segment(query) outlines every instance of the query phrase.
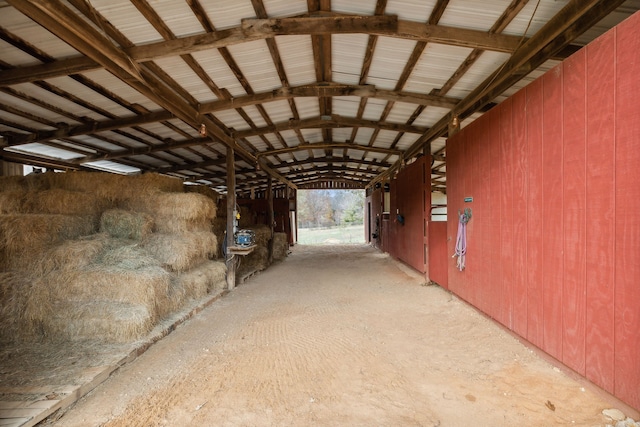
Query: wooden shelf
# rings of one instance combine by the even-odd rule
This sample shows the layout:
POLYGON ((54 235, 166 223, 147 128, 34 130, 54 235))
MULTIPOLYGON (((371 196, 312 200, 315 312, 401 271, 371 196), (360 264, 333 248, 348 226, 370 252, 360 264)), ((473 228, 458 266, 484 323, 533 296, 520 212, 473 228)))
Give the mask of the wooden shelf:
POLYGON ((245 246, 232 246, 227 248, 228 253, 236 255, 247 255, 251 253, 257 246, 257 245, 253 244, 255 245, 245 246))

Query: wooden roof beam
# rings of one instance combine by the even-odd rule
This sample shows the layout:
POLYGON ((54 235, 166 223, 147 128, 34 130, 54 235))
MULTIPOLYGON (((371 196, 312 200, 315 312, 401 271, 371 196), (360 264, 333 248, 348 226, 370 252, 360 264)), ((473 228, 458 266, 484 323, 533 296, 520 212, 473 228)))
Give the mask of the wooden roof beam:
POLYGON ((422 134, 428 130, 428 128, 393 123, 373 121, 333 115, 328 118, 323 116, 300 120, 291 120, 265 127, 233 132, 235 138, 243 138, 288 130, 297 129, 319 128, 321 129, 363 127, 400 132, 422 134))
MULTIPOLYGON (((354 96, 369 97, 386 100, 452 108, 457 105, 458 100, 454 98, 409 92, 395 91, 379 89, 371 85, 316 84, 277 89, 273 91, 254 94, 226 100, 220 100, 200 105, 199 112, 203 114, 230 109, 235 109, 255 104, 299 97, 338 96, 354 96)), ((76 126, 64 127, 50 131, 40 131, 35 133, 14 135, 9 138, 7 143, 11 146, 37 142, 43 142, 48 140, 96 133, 155 122, 165 121, 176 117, 172 112, 163 110, 133 116, 97 122, 86 123, 76 126)))
POLYGON ((402 152, 398 150, 389 149, 378 147, 372 147, 349 143, 332 142, 328 143, 323 143, 301 144, 296 146, 260 152, 256 154, 259 160, 267 156, 272 156, 280 154, 296 152, 296 151, 311 150, 340 149, 348 149, 357 150, 387 154, 402 156, 402 152))
MULTIPOLYGON (((393 15, 369 16, 331 14, 334 16, 315 17, 311 16, 303 17, 259 19, 246 19, 237 27, 125 48, 121 51, 134 62, 152 61, 161 58, 188 54, 205 50, 222 48, 251 41, 269 39, 281 35, 310 35, 326 33, 339 34, 349 34, 358 33, 384 36, 504 52, 513 52, 523 39, 519 36, 492 34, 482 31, 436 25, 429 25, 417 22, 399 20, 393 15)), ((0 72, 0 87, 89 71, 103 67, 100 62, 91 57, 82 56, 60 60, 47 64, 14 68, 0 72)))
POLYGON ((11 5, 47 29, 53 34, 104 67, 124 82, 196 129, 203 123, 212 136, 239 151, 242 157, 255 161, 253 155, 237 145, 229 136, 210 119, 202 115, 192 106, 172 91, 164 89, 164 85, 154 76, 143 68, 137 65, 131 58, 108 39, 58 0, 37 1, 33 0, 8 0, 11 5))

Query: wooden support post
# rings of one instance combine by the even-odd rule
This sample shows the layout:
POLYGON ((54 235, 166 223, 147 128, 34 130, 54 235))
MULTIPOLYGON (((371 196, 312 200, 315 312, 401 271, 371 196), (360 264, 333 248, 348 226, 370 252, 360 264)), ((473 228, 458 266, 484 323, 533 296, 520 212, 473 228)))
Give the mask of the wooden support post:
POLYGON ((267 178, 267 191, 268 213, 268 221, 270 229, 270 239, 268 243, 268 256, 269 264, 273 262, 274 231, 274 217, 273 198, 272 177, 269 175, 267 178))
POLYGON ((298 225, 297 202, 297 190, 291 188, 291 192, 287 191, 287 197, 290 206, 289 210, 291 213, 291 199, 293 199, 294 207, 293 212, 293 216, 292 218, 290 212, 291 224, 290 223, 292 232, 290 244, 293 245, 298 243, 298 225))
POLYGON ((236 269, 237 263, 234 255, 231 251, 230 248, 234 246, 234 234, 236 195, 236 186, 234 152, 233 148, 227 147, 227 214, 226 235, 227 251, 226 255, 227 279, 227 289, 231 290, 235 287, 236 277, 236 269))

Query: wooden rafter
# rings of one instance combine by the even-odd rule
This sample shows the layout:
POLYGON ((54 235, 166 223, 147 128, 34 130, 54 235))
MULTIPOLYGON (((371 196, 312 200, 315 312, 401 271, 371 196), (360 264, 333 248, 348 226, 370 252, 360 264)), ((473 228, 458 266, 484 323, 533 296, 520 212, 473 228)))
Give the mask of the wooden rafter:
MULTIPOLYGON (((247 19, 238 27, 136 46, 122 49, 131 61, 140 62, 151 61, 167 57, 190 54, 205 50, 222 48, 250 41, 270 39, 280 35, 311 35, 323 32, 351 34, 358 33, 399 38, 503 52, 513 52, 522 41, 521 37, 497 34, 490 34, 480 31, 434 25, 428 25, 407 21, 397 20, 396 16, 348 16, 339 14, 332 17, 305 17, 262 19, 247 19)), ((84 56, 55 61, 50 63, 0 71, 0 86, 6 86, 78 73, 102 68, 101 64, 89 57, 84 56)))
POLYGON ((493 99, 525 75, 563 48, 572 40, 599 21, 625 1, 623 0, 592 0, 588 1, 572 0, 514 53, 506 63, 495 72, 459 103, 457 107, 441 119, 424 135, 415 142, 405 153, 405 158, 410 158, 422 150, 423 145, 440 136, 447 128, 453 117, 465 118, 493 99))

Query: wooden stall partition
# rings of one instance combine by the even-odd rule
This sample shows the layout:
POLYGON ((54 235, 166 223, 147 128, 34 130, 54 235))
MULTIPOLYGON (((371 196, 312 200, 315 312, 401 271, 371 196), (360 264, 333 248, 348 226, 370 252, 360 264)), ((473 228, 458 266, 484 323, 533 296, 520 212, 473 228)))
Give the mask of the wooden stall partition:
POLYGON ((428 278, 442 287, 448 290, 448 264, 451 258, 451 254, 449 254, 447 244, 447 221, 430 221, 428 224, 428 278))

